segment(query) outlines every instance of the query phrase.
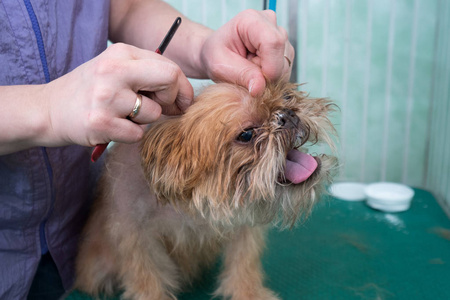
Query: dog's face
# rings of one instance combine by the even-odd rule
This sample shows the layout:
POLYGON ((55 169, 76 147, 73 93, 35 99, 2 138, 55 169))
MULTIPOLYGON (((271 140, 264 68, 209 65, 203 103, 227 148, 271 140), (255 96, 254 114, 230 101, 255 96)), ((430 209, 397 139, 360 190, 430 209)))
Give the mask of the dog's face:
POLYGON ((330 172, 336 164, 335 158, 322 155, 314 157, 303 152, 306 142, 316 143, 324 141, 331 145, 331 140, 327 134, 335 131, 327 116, 332 109, 332 105, 328 100, 307 98, 305 94, 297 90, 297 85, 286 83, 269 85, 262 97, 252 98, 246 89, 234 85, 221 83, 210 86, 203 91, 184 115, 157 123, 150 128, 143 142, 141 155, 144 172, 152 189, 156 193, 158 200, 199 213, 203 218, 223 223, 268 223, 281 216, 285 225, 292 225, 302 213, 307 213, 326 183, 330 178, 330 172))

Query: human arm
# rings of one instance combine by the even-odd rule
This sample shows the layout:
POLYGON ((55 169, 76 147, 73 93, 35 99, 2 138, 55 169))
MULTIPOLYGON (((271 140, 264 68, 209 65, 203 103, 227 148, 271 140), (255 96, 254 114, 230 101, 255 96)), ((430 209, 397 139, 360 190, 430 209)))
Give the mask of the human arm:
POLYGON ((25 149, 37 145, 44 144, 46 132, 46 118, 47 114, 42 104, 46 98, 46 94, 45 85, 19 85, 17 86, 0 86, 0 101, 2 108, 0 111, 0 154, 5 154, 25 149))
MULTIPOLYGON (((261 93, 265 87, 265 80, 278 80, 282 78, 289 78, 291 67, 284 56, 288 56, 291 62, 294 58, 294 50, 287 37, 286 31, 281 27, 277 26, 275 14, 271 11, 264 11, 246 10, 238 15, 215 32, 184 17, 183 22, 166 51, 164 55, 178 64, 188 77, 197 78, 210 78, 216 81, 225 81, 239 84, 252 90, 253 95, 261 93)), ((111 4, 110 23, 110 40, 128 43, 146 49, 155 49, 171 24, 180 13, 163 1, 155 0, 146 1, 140 0, 129 1, 113 0, 111 4)))
POLYGON ((143 136, 143 128, 136 123, 147 124, 158 119, 163 109, 170 107, 170 111, 175 112, 185 109, 189 104, 193 96, 192 88, 187 79, 176 64, 158 54, 122 44, 118 44, 111 47, 95 58, 80 66, 71 72, 47 84, 37 85, 0 86, 0 103, 2 107, 0 111, 0 155, 17 151, 36 146, 62 146, 72 144, 91 146, 112 141, 127 142, 136 142, 143 136), (133 108, 136 98, 136 91, 151 91, 152 99, 144 96, 140 113, 133 119, 135 123, 125 119, 133 108), (174 105, 174 99, 178 99, 178 103, 174 105))
POLYGON ((153 52, 179 13, 164 2, 153 0, 147 2, 135 0, 131 1, 113 0, 111 4, 110 27, 110 36, 113 41, 122 41, 144 49, 119 44, 111 46, 103 53, 67 74, 45 85, 0 86, 0 155, 36 146, 61 146, 71 144, 91 146, 112 141, 127 142, 138 142, 144 131, 137 123, 145 124, 156 120, 161 113, 179 113, 188 107, 193 97, 192 87, 178 66, 190 77, 232 82, 248 87, 254 95, 262 92, 265 86, 265 79, 276 80, 289 74, 290 69, 282 55, 287 55, 293 60, 293 49, 287 40, 286 32, 276 25, 275 14, 268 12, 244 11, 216 32, 185 18, 182 25, 162 57, 153 52), (144 97, 141 110, 134 123, 126 119, 134 106, 137 91, 149 91, 148 97, 144 97))

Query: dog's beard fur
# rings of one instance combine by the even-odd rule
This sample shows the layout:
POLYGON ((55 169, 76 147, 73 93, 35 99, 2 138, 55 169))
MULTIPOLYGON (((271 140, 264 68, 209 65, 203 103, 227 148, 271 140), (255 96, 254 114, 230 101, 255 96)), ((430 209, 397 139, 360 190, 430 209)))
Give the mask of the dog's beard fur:
POLYGON ((228 84, 218 84, 210 86, 196 98, 195 102, 184 115, 164 120, 151 126, 145 137, 138 156, 135 145, 120 145, 110 154, 101 186, 100 195, 86 229, 77 264, 77 287, 90 293, 112 292, 115 284, 125 290, 125 297, 136 299, 165 299, 181 288, 181 282, 190 282, 199 272, 201 265, 210 263, 223 248, 225 253, 224 268, 217 294, 235 299, 278 299, 262 285, 262 272, 258 260, 264 244, 263 229, 270 223, 290 227, 310 212, 312 205, 324 191, 336 166, 336 158, 324 154, 316 156, 318 167, 307 179, 295 184, 289 181, 286 175, 288 153, 295 148, 303 151, 307 145, 324 142, 334 148, 329 133, 335 133, 328 117, 334 106, 327 99, 309 98, 294 84, 279 83, 270 85, 261 97, 253 98, 244 88, 228 84))

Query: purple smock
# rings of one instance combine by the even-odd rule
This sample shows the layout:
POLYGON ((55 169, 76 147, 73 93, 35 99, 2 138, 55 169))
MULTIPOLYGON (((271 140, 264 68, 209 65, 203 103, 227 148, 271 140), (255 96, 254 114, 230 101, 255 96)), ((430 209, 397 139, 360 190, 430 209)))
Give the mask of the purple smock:
MULTIPOLYGON (((74 278, 74 263, 80 231, 85 220, 90 200, 91 167, 89 158, 91 149, 79 146, 69 146, 54 148, 38 147, 6 155, 0 155, 0 299, 26 299, 32 281, 42 254, 50 252, 56 264, 66 289, 70 288, 74 278)), ((64 75, 83 63, 93 58, 106 49, 108 33, 109 0, 6 0, 0 2, 0 85, 44 84, 64 75)))

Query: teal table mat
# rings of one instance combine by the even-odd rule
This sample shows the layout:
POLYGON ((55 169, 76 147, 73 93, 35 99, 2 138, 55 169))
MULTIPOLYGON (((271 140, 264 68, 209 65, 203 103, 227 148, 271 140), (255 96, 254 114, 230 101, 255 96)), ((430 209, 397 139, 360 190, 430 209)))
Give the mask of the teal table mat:
MULTIPOLYGON (((410 210, 399 213, 385 213, 373 210, 361 202, 347 202, 331 198, 318 203, 308 221, 289 231, 270 230, 267 240, 267 248, 263 257, 263 265, 266 275, 266 285, 278 294, 283 300, 314 299, 349 299, 428 299, 432 300, 450 299, 450 221, 431 194, 426 191, 417 189, 410 210)), ((216 285, 215 279, 220 269, 219 262, 216 268, 207 272, 199 283, 187 292, 180 295, 179 300, 201 300, 212 299, 211 295, 216 285)), ((74 300, 89 299, 89 296, 75 290, 66 299, 74 300)))

